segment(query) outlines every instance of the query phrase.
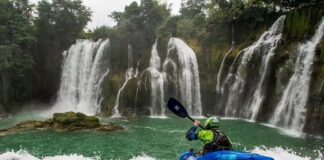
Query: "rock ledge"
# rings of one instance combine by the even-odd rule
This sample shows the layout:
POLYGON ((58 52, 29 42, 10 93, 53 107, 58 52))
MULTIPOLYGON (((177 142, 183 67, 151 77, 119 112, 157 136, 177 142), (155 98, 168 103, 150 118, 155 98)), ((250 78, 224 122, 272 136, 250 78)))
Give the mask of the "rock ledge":
POLYGON ((10 128, 0 130, 0 136, 3 136, 26 131, 38 130, 42 129, 44 130, 65 131, 88 131, 86 130, 101 132, 109 132, 122 130, 126 129, 116 124, 100 124, 99 119, 96 117, 92 116, 88 116, 82 113, 68 112, 65 113, 54 113, 52 119, 50 119, 43 121, 30 120, 22 122, 10 128))

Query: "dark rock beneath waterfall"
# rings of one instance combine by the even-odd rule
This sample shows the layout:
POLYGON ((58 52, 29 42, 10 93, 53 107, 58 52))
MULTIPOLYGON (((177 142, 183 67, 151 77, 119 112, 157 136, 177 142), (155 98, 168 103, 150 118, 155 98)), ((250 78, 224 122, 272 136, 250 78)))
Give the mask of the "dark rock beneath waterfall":
POLYGON ((52 120, 52 124, 54 129, 61 130, 72 130, 85 129, 89 129, 94 128, 102 126, 101 125, 98 118, 93 116, 86 116, 86 115, 82 113, 67 112, 65 113, 54 113, 52 120))
POLYGON ((45 121, 39 121, 31 120, 22 122, 10 128, 0 130, 0 136, 3 136, 12 134, 26 131, 41 130, 67 131, 88 131, 109 132, 123 130, 124 130, 124 128, 118 125, 114 124, 100 124, 99 119, 96 117, 92 116, 88 116, 82 113, 67 112, 65 113, 56 113, 54 114, 52 119, 49 119, 45 121))

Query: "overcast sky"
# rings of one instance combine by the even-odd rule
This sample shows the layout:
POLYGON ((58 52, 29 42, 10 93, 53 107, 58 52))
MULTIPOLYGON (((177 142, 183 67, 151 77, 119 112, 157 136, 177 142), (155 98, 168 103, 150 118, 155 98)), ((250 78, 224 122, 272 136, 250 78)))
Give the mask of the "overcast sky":
MULTIPOLYGON (((140 0, 83 0, 84 4, 85 5, 91 8, 92 12, 93 10, 92 17, 92 22, 89 22, 88 27, 89 28, 95 28, 95 27, 104 25, 113 26, 116 24, 112 19, 108 17, 109 14, 114 11, 123 11, 125 6, 129 4, 134 1, 140 2, 140 0)), ((166 2, 169 4, 172 4, 172 13, 174 14, 178 14, 181 4, 181 0, 161 0, 159 1, 166 2)), ((36 3, 41 0, 30 0, 31 3, 36 3)))

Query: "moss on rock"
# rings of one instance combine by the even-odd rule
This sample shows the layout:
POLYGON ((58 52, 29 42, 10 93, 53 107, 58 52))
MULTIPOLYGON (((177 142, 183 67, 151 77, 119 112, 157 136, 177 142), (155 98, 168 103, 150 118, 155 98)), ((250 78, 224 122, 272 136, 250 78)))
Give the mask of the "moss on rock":
POLYGON ((102 86, 102 93, 103 99, 101 109, 103 115, 109 116, 113 114, 113 109, 116 102, 116 99, 119 88, 122 86, 122 82, 124 78, 124 74, 115 71, 111 71, 109 74, 108 78, 105 80, 102 86))
POLYGON ((136 95, 138 83, 138 79, 136 78, 131 78, 127 83, 123 91, 122 92, 120 97, 119 108, 123 116, 133 116, 135 112, 135 107, 136 95))
POLYGON ((124 130, 124 128, 116 124, 104 124, 106 125, 100 124, 100 123, 98 118, 93 116, 88 116, 82 113, 78 112, 79 113, 71 112, 67 112, 65 113, 54 113, 52 119, 49 119, 45 121, 39 121, 31 120, 22 122, 10 128, 6 129, 1 129, 0 132, 0 136, 3 136, 18 133, 18 132, 33 131, 41 129, 43 130, 46 129, 50 129, 56 131, 84 131, 88 130, 92 131, 109 132, 113 131, 124 130))
POLYGON ((85 114, 78 112, 79 113, 71 112, 68 112, 64 113, 54 113, 52 120, 53 120, 54 126, 55 128, 62 129, 71 129, 76 127, 85 128, 94 128, 100 126, 100 123, 98 118, 93 116, 86 116, 85 114))

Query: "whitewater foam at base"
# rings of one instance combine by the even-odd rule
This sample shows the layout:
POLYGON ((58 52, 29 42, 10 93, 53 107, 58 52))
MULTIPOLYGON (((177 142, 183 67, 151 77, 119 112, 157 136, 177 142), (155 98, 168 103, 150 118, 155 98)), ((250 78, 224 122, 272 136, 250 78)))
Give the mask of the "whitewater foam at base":
MULTIPOLYGON (((28 152, 28 151, 22 149, 18 151, 9 151, 2 154, 0 154, 0 159, 3 160, 100 160, 102 159, 98 156, 90 157, 86 157, 82 155, 78 154, 63 155, 51 156, 47 156, 40 158, 38 158, 28 152)), ((307 157, 303 157, 301 156, 297 153, 289 149, 284 149, 281 147, 267 148, 263 146, 259 147, 255 147, 253 150, 247 151, 254 153, 274 158, 276 160, 310 160, 313 158, 307 157)), ((154 160, 159 159, 148 155, 144 153, 140 154, 142 155, 137 155, 132 157, 130 160, 154 160)), ((317 152, 318 156, 315 160, 319 160, 323 159, 323 154, 319 151, 315 151, 313 152, 317 152)))
MULTIPOLYGON (((102 159, 98 156, 92 157, 85 157, 81 155, 77 154, 63 155, 51 156, 47 156, 40 158, 38 158, 28 152, 28 151, 22 149, 18 151, 9 151, 0 155, 0 159, 3 160, 100 160, 102 159)), ((140 154, 142 155, 133 156, 130 160, 156 160, 156 158, 151 157, 147 155, 144 153, 140 154)))
POLYGON ((130 159, 131 160, 156 160, 156 159, 147 155, 143 153, 142 155, 136 156, 130 159))
MULTIPOLYGON (((313 158, 307 157, 303 157, 299 155, 295 152, 289 149, 284 149, 281 147, 276 147, 267 149, 266 147, 256 147, 256 148, 250 151, 250 152, 266 156, 274 158, 276 160, 309 160, 313 158)), ((323 159, 323 155, 318 151, 318 157, 314 159, 317 160, 321 160, 323 159)))
POLYGON ((16 151, 9 151, 5 153, 1 154, 0 155, 0 159, 3 160, 100 160, 101 158, 96 156, 96 157, 89 158, 91 157, 85 157, 81 155, 75 154, 66 155, 50 156, 46 156, 42 158, 38 158, 29 153, 25 150, 21 150, 23 149, 20 150, 15 152, 16 151))

